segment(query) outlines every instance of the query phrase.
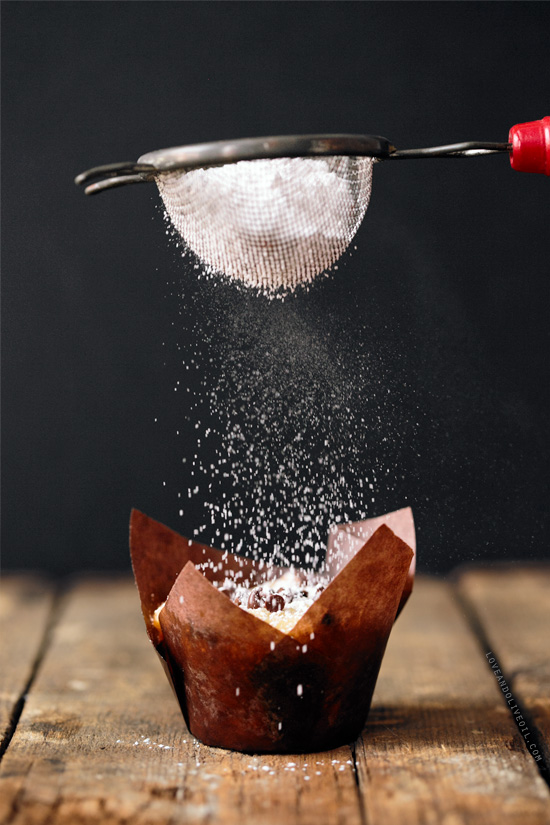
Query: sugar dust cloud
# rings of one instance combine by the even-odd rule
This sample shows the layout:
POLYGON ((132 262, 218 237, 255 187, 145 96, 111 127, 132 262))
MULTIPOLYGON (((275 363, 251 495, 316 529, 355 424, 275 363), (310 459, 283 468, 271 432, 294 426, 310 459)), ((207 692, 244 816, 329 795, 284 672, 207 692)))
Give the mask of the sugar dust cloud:
POLYGON ((166 347, 174 378, 169 406, 157 416, 173 440, 171 459, 178 466, 165 493, 173 502, 179 531, 220 549, 286 565, 298 564, 317 569, 323 560, 329 526, 377 515, 397 486, 399 453, 405 438, 413 433, 416 426, 403 402, 408 391, 404 377, 387 363, 396 360, 388 345, 368 348, 369 335, 357 335, 357 325, 318 310, 303 292, 281 303, 215 278, 194 278, 192 274, 170 289, 169 301, 180 305, 166 347), (385 496, 380 506, 380 490, 385 496))

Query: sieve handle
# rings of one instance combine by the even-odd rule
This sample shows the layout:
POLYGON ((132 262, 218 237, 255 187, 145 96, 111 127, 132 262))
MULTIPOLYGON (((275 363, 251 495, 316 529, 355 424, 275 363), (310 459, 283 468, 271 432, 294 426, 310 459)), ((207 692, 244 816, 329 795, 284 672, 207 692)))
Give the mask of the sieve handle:
POLYGON ((84 192, 88 195, 95 194, 102 191, 128 184, 141 183, 151 180, 155 169, 151 164, 124 162, 120 162, 94 167, 76 176, 75 185, 87 184, 84 192), (94 178, 102 178, 102 180, 90 183, 94 178))
POLYGON ((489 142, 470 141, 416 149, 396 150, 392 151, 385 159, 399 160, 408 159, 447 158, 458 158, 473 157, 482 155, 503 153, 511 151, 511 144, 499 142, 489 142))
POLYGON ((510 128, 509 141, 512 146, 510 156, 510 162, 513 169, 517 171, 542 174, 550 176, 550 115, 539 120, 518 124, 510 128))

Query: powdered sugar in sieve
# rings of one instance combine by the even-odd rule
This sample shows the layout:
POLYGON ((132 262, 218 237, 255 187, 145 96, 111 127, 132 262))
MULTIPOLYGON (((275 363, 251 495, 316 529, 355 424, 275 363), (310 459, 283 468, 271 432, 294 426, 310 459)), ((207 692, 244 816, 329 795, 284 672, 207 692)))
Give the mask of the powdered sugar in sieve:
POLYGON ((292 290, 300 283, 307 283, 334 264, 347 248, 363 219, 371 194, 373 158, 369 157, 330 156, 315 158, 304 157, 249 160, 186 171, 165 172, 155 177, 169 219, 186 244, 211 272, 222 273, 267 291, 292 290))

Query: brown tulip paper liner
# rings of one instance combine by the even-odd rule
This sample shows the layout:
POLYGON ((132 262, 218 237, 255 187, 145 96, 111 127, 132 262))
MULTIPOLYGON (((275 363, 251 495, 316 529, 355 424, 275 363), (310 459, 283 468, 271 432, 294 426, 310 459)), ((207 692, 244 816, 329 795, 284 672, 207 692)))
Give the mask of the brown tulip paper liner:
POLYGON ((234 556, 184 538, 134 509, 131 519, 130 538, 132 561, 148 634, 162 659, 191 733, 207 745, 254 753, 295 753, 327 750, 355 740, 364 726, 386 644, 396 616, 411 592, 415 553, 400 535, 414 544, 413 514, 409 508, 385 516, 331 529, 325 564, 330 583, 287 635, 237 606, 217 588, 227 576, 250 587, 277 577, 284 569, 234 556), (153 612, 164 602, 159 631, 152 621, 153 612))

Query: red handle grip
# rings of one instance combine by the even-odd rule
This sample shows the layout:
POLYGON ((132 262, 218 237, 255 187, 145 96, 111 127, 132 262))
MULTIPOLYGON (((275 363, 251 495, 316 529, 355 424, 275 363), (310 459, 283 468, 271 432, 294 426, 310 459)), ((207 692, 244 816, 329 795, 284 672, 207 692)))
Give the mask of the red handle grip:
POLYGON ((519 124, 512 127, 509 133, 509 141, 512 145, 510 157, 510 162, 513 169, 518 171, 550 175, 550 117, 547 116, 540 120, 519 124))

